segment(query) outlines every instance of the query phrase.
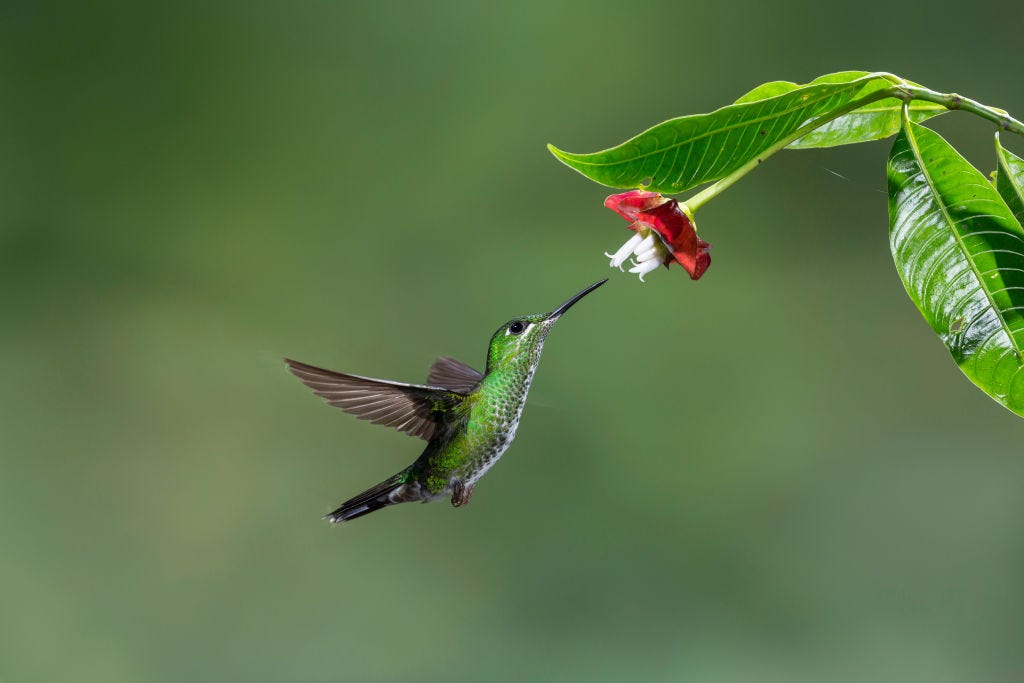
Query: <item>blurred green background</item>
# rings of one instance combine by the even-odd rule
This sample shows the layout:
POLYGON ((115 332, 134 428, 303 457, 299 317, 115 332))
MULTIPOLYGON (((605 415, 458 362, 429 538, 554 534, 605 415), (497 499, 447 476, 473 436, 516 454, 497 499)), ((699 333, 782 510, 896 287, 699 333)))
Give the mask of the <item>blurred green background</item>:
MULTIPOLYGON (((557 164, 543 144, 578 152, 604 148, 670 116, 716 109, 765 79, 799 80, 849 68, 881 69, 1024 114, 1021 4, 930 2, 928 11, 897 3, 514 3, 6 3, 0 6, 0 543, 0 682, 68 681, 1003 681, 1024 679, 1024 423, 970 386, 907 299, 889 256, 884 171, 888 143, 780 155, 700 212, 701 235, 714 245, 712 270, 697 284, 676 268, 641 283, 608 270, 602 253, 625 241, 624 223, 600 205, 608 192, 557 164), (284 370, 282 356, 371 376, 421 382, 434 356, 449 353, 480 367, 491 331, 510 316, 546 310, 606 274, 613 280, 566 316, 548 342, 518 439, 464 510, 441 504, 395 507, 337 529, 318 519, 336 504, 413 460, 422 443, 329 409, 284 370)), ((934 123, 987 172, 992 168, 991 127, 963 113, 934 123)))

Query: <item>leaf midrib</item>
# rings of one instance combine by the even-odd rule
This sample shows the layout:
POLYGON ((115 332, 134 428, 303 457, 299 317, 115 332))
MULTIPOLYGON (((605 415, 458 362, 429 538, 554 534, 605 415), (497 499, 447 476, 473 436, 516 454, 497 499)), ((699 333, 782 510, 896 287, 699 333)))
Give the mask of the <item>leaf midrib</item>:
POLYGON ((922 175, 925 179, 948 226, 953 235, 960 250, 969 264, 977 281, 1007 338, 1014 349, 1019 360, 1022 356, 1022 352, 1000 309, 996 304, 970 253, 967 249, 945 204, 925 164, 918 145, 917 139, 911 127, 917 125, 905 121, 905 129, 907 133, 907 138, 922 175))
MULTIPOLYGON (((674 148, 693 143, 716 134, 733 130, 737 128, 759 123, 773 119, 781 118, 794 112, 818 103, 828 98, 844 92, 845 87, 823 95, 819 98, 804 102, 797 106, 754 119, 748 119, 738 123, 708 131, 696 136, 681 140, 649 152, 611 162, 594 162, 586 161, 582 158, 605 154, 611 149, 585 155, 572 155, 562 152, 565 156, 573 161, 582 165, 598 167, 609 167, 626 164, 658 154, 664 153, 674 148)), ((863 86, 862 82, 854 81, 844 85, 850 86, 855 84, 863 86)), ((652 128, 636 136, 633 140, 647 134, 652 128)), ((711 116, 729 107, 725 107, 705 116, 711 116)), ((764 100, 744 104, 756 104, 764 100)), ((697 117, 681 117, 681 119, 696 118, 697 117)), ((791 95, 793 91, 780 96, 791 95)))
MULTIPOLYGON (((836 119, 837 121, 844 117, 865 113, 894 112, 902 111, 903 103, 895 105, 875 106, 870 104, 855 110, 836 119)), ((938 105, 926 104, 924 105, 910 106, 911 113, 938 111, 948 111, 945 107, 938 105)))
POLYGON ((1009 167, 1008 163, 1007 152, 1000 145, 998 157, 998 163, 1000 170, 1005 176, 1010 185, 1014 190, 1020 203, 1024 206, 1024 189, 1021 185, 1009 167))

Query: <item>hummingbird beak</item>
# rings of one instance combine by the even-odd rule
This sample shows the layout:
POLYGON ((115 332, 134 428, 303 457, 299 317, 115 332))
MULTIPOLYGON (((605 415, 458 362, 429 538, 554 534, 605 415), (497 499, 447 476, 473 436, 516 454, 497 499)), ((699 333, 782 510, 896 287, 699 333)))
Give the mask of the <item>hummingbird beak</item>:
POLYGON ((572 297, 548 315, 544 322, 553 323, 572 306, 585 296, 605 283, 608 279, 606 278, 591 285, 572 297))

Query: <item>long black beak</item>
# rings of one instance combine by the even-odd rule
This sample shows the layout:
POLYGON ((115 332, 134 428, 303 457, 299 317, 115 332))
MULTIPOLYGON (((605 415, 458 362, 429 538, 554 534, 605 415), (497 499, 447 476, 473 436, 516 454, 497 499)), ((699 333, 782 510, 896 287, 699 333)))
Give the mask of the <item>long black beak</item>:
POLYGON ((606 278, 589 286, 568 300, 556 309, 548 316, 547 320, 552 322, 557 319, 582 298, 605 283, 608 279, 606 278))

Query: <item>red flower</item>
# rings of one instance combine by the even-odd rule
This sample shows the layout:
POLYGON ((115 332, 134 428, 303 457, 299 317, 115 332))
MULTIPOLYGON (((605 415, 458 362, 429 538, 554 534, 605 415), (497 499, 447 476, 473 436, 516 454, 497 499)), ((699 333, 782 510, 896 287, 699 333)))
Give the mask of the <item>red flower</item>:
POLYGON ((667 198, 657 193, 638 190, 608 196, 603 204, 630 222, 628 228, 637 233, 614 254, 605 254, 611 259, 610 266, 621 268, 621 264, 632 254, 636 256, 629 272, 638 273, 642 282, 644 275, 654 270, 660 265, 668 266, 673 261, 679 263, 689 274, 692 280, 698 280, 710 265, 710 245, 698 237, 692 221, 675 199, 667 198))

